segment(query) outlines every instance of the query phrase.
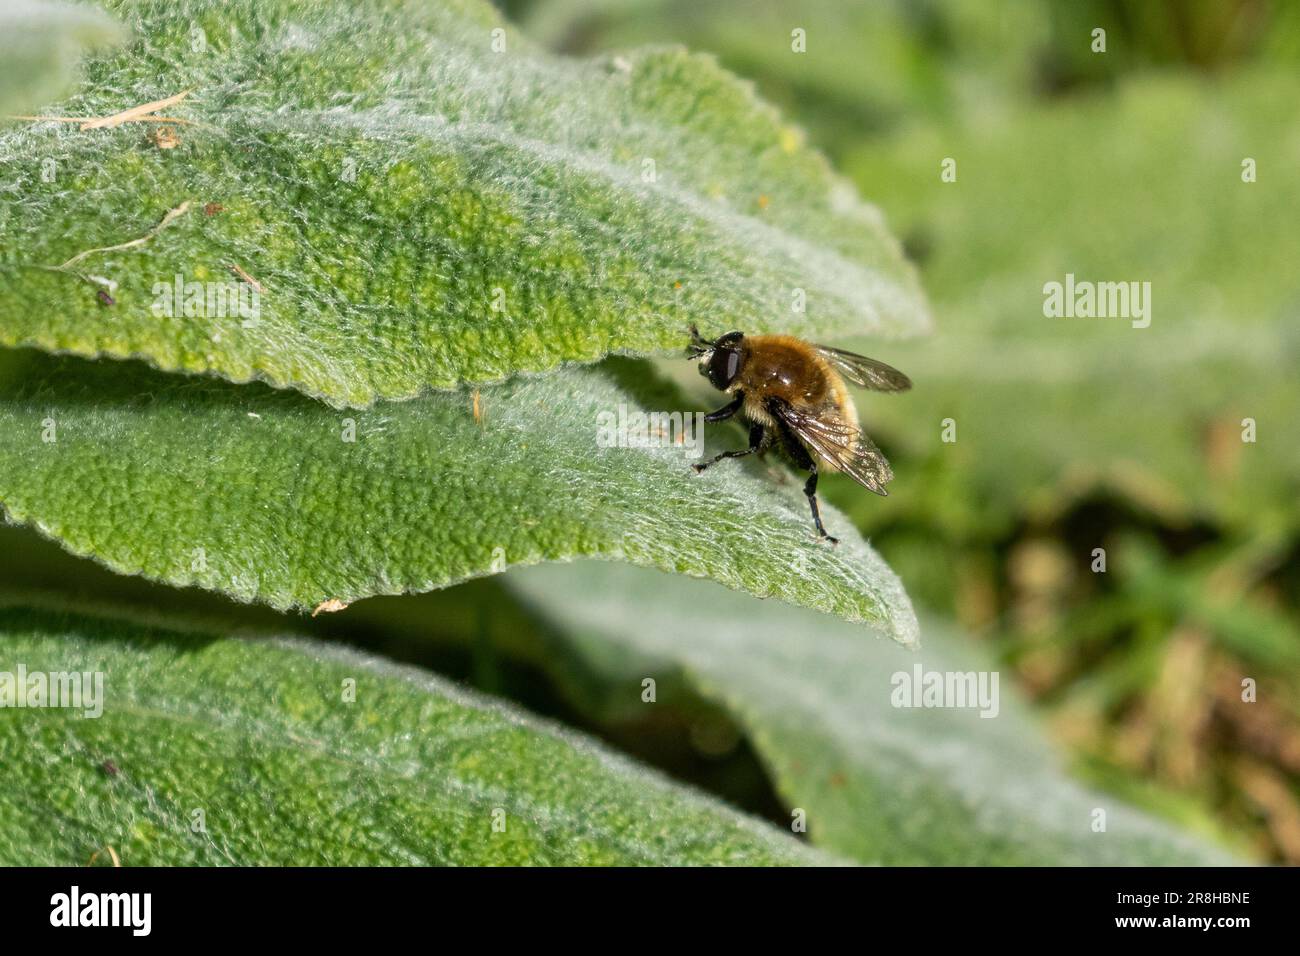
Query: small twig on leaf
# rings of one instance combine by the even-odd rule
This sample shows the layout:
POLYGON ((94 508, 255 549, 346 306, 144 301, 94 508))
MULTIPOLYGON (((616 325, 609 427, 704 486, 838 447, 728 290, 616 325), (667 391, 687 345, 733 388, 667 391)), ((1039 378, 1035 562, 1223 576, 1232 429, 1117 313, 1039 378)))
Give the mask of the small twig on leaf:
POLYGON ((264 294, 265 290, 261 283, 238 265, 232 263, 228 266, 234 274, 254 289, 259 295, 264 294))
MULTIPOLYGON (((87 121, 85 117, 69 117, 38 115, 22 115, 6 114, 3 119, 37 122, 48 122, 85 124, 87 121)), ((168 123, 190 126, 201 125, 194 121, 178 117, 149 115, 136 117, 124 122, 145 122, 168 123)))
POLYGON ((100 128, 112 128, 127 122, 133 121, 175 104, 187 97, 192 90, 187 90, 167 98, 139 105, 107 117, 93 119, 83 122, 81 131, 100 128))
POLYGON ((34 115, 6 115, 6 119, 43 122, 79 123, 82 131, 103 128, 113 128, 129 122, 167 122, 185 125, 193 125, 191 121, 179 118, 149 115, 159 110, 178 103, 190 94, 191 90, 186 90, 178 94, 159 100, 139 105, 109 116, 95 118, 34 115))
POLYGON ((66 273, 90 284, 98 286, 110 294, 116 289, 117 283, 113 280, 102 276, 84 273, 71 267, 95 253, 118 251, 136 247, 145 243, 190 208, 191 202, 187 200, 165 214, 160 223, 143 236, 117 245, 86 250, 75 255, 61 265, 55 266, 23 263, 21 267, 40 269, 45 271, 66 273))
POLYGON ((336 598, 330 598, 319 603, 311 613, 311 617, 315 617, 321 612, 330 613, 337 612, 347 608, 348 604, 336 598))
POLYGON ((158 225, 143 236, 117 245, 86 250, 72 257, 60 266, 50 267, 56 271, 71 271, 70 267, 92 254, 124 250, 142 245, 179 217, 189 210, 191 202, 187 200, 176 207, 168 211, 158 225))
MULTIPOLYGON (((120 859, 114 848, 110 845, 106 845, 104 848, 108 853, 112 861, 113 866, 117 868, 121 867, 120 859)), ((96 850, 91 856, 86 865, 88 867, 93 865, 100 854, 101 850, 96 850)))

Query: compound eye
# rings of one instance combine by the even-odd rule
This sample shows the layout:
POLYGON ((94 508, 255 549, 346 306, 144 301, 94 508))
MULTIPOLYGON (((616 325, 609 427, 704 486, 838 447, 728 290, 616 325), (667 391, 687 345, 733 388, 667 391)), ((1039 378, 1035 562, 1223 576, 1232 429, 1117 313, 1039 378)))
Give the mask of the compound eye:
POLYGON ((738 372, 740 364, 740 352, 737 350, 728 350, 726 369, 726 380, 728 384, 735 378, 738 372))
POLYGON ((708 376, 712 385, 719 390, 725 390, 735 377, 739 369, 741 359, 739 350, 733 349, 716 349, 710 363, 708 376))

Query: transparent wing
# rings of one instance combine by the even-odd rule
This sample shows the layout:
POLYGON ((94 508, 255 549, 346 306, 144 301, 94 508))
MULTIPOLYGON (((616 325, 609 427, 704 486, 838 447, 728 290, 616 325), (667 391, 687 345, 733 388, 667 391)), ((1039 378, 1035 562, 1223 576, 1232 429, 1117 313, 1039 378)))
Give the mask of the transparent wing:
POLYGON ((846 379, 856 385, 874 390, 889 392, 903 391, 911 388, 912 383, 906 375, 891 366, 879 361, 858 354, 816 344, 814 348, 846 379))
POLYGON ((797 408, 785 402, 771 402, 770 412, 787 426, 808 448, 874 493, 884 496, 888 494, 884 487, 894 476, 891 468, 882 453, 861 430, 842 420, 821 416, 811 410, 797 408))

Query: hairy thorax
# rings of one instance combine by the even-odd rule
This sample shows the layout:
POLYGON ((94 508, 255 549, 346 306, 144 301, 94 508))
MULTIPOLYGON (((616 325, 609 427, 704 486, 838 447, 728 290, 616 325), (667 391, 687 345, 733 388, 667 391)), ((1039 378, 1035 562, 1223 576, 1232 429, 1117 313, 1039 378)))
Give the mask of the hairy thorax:
POLYGON ((730 390, 744 391, 746 398, 744 409, 746 416, 757 423, 769 426, 774 424, 764 405, 769 397, 779 397, 795 407, 829 413, 856 426, 858 420, 852 400, 842 380, 819 355, 798 339, 779 335, 747 336, 745 360, 730 390))
POLYGON ((826 401, 831 391, 830 375, 825 363, 807 345, 786 336, 750 336, 745 339, 746 351, 745 360, 733 385, 749 394, 753 393, 781 398, 796 406, 815 407, 826 401))

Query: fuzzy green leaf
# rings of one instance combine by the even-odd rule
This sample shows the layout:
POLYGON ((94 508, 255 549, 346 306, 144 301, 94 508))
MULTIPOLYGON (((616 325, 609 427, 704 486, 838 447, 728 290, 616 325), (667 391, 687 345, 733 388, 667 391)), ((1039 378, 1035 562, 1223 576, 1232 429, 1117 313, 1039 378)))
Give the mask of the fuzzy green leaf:
POLYGON ((107 864, 111 846, 124 865, 633 864, 787 864, 828 862, 783 833, 634 765, 592 742, 421 672, 299 639, 236 639, 204 629, 170 629, 134 621, 9 605, 0 610, 0 671, 102 673, 102 715, 87 718, 84 708, 0 709, 0 755, 7 777, 0 799, 0 864, 9 865, 85 865, 94 855, 107 864))
MULTIPOLYGON (((842 542, 835 549, 816 541, 800 485, 730 461, 698 477, 680 448, 601 447, 599 414, 682 409, 677 393, 655 384, 645 362, 623 359, 484 389, 475 396, 444 392, 358 412, 339 412, 292 392, 165 375, 136 364, 92 363, 27 351, 0 353, 0 499, 10 520, 32 525, 78 554, 93 556, 113 569, 179 585, 196 585, 282 608, 437 588, 513 565, 587 557, 614 559, 717 580, 735 588, 878 624, 904 644, 916 640, 915 615, 898 579, 837 511, 825 518, 842 542)), ((744 442, 737 431, 721 430, 709 439, 730 448, 744 442)))
POLYGON ((703 582, 670 579, 629 568, 595 564, 583 568, 529 568, 511 572, 502 580, 547 622, 584 667, 601 669, 611 693, 635 701, 644 677, 656 677, 661 695, 674 693, 669 681, 682 680, 730 712, 764 760, 787 807, 804 809, 814 843, 864 862, 897 865, 1201 865, 1231 863, 1229 854, 1134 810, 1112 796, 1088 791, 1067 777, 1008 681, 998 680, 996 715, 981 718, 981 708, 895 707, 896 675, 995 672, 947 628, 927 625, 922 646, 915 653, 886 641, 864 639, 861 630, 793 608, 763 605, 703 582), (1098 809, 1105 811, 1105 832, 1094 831, 1098 809))
POLYGON ((129 49, 88 63, 85 87, 59 108, 66 115, 104 116, 191 90, 166 112, 191 122, 156 142, 141 122, 87 131, 38 123, 0 135, 0 166, 12 168, 0 222, 0 341, 86 355, 141 356, 159 367, 290 386, 338 405, 355 405, 599 358, 610 352, 660 352, 682 348, 686 326, 780 330, 823 336, 914 333, 928 322, 915 276, 877 214, 748 87, 706 58, 664 48, 587 62, 557 58, 534 48, 478 0, 343 3, 300 0, 121 0, 110 5, 136 28, 129 49))
POLYGON ((111 19, 99 11, 66 3, 37 0, 5 0, 0 16, 0 124, 5 124, 4 114, 36 109, 55 97, 65 93, 72 84, 75 64, 88 48, 104 46, 120 39, 121 31, 111 19))

